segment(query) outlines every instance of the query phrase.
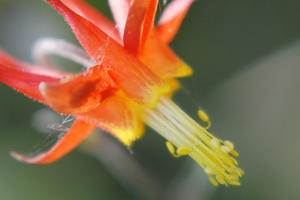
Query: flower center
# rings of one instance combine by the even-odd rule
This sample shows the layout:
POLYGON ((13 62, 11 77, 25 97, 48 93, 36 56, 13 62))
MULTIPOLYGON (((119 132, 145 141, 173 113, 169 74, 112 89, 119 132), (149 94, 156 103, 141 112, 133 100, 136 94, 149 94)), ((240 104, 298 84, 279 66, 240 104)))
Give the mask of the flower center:
MULTIPOLYGON (((156 107, 152 109, 147 109, 144 118, 145 123, 147 124, 167 139, 166 145, 171 154, 175 157, 178 157, 188 155, 198 163, 210 177, 209 178, 213 185, 217 186, 218 184, 231 185, 240 185, 239 179, 244 173, 242 169, 238 168, 238 163, 233 157, 238 157, 238 152, 234 150, 234 145, 228 141, 223 141, 215 137, 206 130, 210 127, 210 121, 204 110, 198 110, 198 117, 203 121, 207 123, 207 127, 203 127, 193 120, 172 101, 169 98, 162 96, 159 101, 156 107)), ((34 52, 33 54, 37 63, 46 66, 53 66, 49 57, 52 55, 60 56, 66 58, 83 65, 88 68, 94 64, 83 50, 73 45, 57 39, 49 38, 45 38, 38 41, 34 48, 34 52)), ((62 81, 68 80, 69 77, 65 77, 62 81)))

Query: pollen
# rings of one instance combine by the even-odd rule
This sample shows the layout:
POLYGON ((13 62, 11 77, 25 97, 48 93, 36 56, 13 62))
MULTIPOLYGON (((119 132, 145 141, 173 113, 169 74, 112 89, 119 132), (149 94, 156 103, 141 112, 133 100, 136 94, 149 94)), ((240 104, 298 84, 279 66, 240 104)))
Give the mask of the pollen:
MULTIPOLYGON (((210 182, 215 186, 222 185, 240 185, 240 179, 244 174, 243 170, 238 167, 238 161, 233 157, 238 157, 238 152, 236 151, 233 143, 227 140, 222 141, 208 132, 207 128, 203 127, 191 118, 167 97, 161 97, 157 104, 156 108, 150 109, 147 110, 145 116, 145 122, 164 137, 167 139, 166 146, 169 151, 174 157, 189 156, 204 169, 204 171, 209 177, 210 182)), ((198 117, 204 122, 210 122, 207 114, 203 111, 198 111, 198 117)))

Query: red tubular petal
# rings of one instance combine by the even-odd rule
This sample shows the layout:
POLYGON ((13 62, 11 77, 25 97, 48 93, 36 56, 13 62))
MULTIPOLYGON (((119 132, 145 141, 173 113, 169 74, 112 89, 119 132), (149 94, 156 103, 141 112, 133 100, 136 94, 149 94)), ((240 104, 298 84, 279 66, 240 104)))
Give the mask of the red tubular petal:
POLYGON ((47 76, 55 78, 61 78, 64 76, 65 76, 71 73, 69 73, 51 68, 44 67, 40 66, 35 66, 31 64, 26 63, 18 60, 14 58, 0 49, 0 64, 7 67, 8 68, 18 70, 25 72, 32 73, 30 74, 35 74, 47 76))
POLYGON ((96 63, 102 63, 103 66, 110 70, 109 73, 113 79, 123 90, 126 94, 140 103, 146 104, 150 106, 154 106, 160 94, 167 91, 168 89, 165 84, 141 62, 135 57, 128 52, 121 46, 102 31, 85 19, 75 13, 58 0, 46 0, 52 5, 62 14, 73 30, 73 31, 82 45, 90 55, 94 59, 96 63))
POLYGON ((140 50, 142 49, 145 42, 154 25, 155 14, 157 8, 158 0, 133 0, 133 2, 129 10, 125 28, 124 35, 123 39, 125 48, 133 53, 138 55, 140 50))
POLYGON ((42 82, 56 82, 60 80, 54 78, 41 75, 33 74, 19 70, 12 69, 7 67, 0 64, 0 81, 22 93, 27 96, 41 102, 45 103, 45 100, 41 94, 39 90, 39 84, 42 82))
POLYGON ((32 66, 26 63, 21 62, 13 58, 7 54, 0 50, 0 81, 22 93, 27 96, 41 102, 45 103, 45 100, 41 94, 39 90, 39 84, 42 82, 57 82, 61 76, 60 72, 49 69, 41 68, 43 67, 32 66), (45 75, 48 73, 54 76, 45 75))
POLYGON ((63 0, 64 3, 75 12, 94 24, 95 25, 116 41, 120 43, 122 43, 118 31, 115 26, 113 22, 112 22, 105 16, 97 10, 88 4, 83 0, 63 0))
POLYGON ((24 162, 31 164, 45 164, 53 162, 60 158, 72 150, 78 145, 92 132, 95 127, 95 126, 81 120, 76 119, 69 131, 48 151, 33 157, 28 157, 24 155, 19 154, 15 152, 11 152, 11 155, 18 160, 24 162))
POLYGON ((177 32, 189 8, 193 2, 195 0, 173 0, 165 9, 161 17, 160 18, 157 28, 156 28, 161 38, 164 42, 169 43, 173 39, 177 32))
POLYGON ((142 53, 140 55, 140 59, 154 72, 159 76, 163 78, 184 77, 192 74, 193 72, 191 68, 175 54, 169 46, 161 40, 154 29, 150 34, 150 35, 144 46, 142 53))
POLYGON ((130 0, 108 0, 112 13, 113 16, 116 23, 117 27, 118 28, 120 37, 123 39, 123 36, 126 22, 130 5, 130 0))
POLYGON ((79 75, 68 77, 60 82, 57 83, 41 84, 40 87, 41 92, 47 101, 50 107, 60 113, 69 114, 76 114, 86 112, 90 110, 94 109, 107 97, 114 93, 113 83, 111 79, 106 70, 100 66, 96 66, 79 75))

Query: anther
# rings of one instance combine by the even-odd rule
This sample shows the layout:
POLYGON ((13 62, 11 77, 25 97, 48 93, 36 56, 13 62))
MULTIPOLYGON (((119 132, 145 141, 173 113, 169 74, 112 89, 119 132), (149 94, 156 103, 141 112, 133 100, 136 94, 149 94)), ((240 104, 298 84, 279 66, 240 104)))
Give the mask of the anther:
POLYGON ((236 165, 238 165, 238 162, 232 157, 230 157, 231 161, 236 165))
POLYGON ((231 152, 234 148, 234 147, 233 143, 227 140, 225 140, 224 143, 224 145, 228 147, 230 150, 231 152))
POLYGON ((175 157, 185 156, 192 152, 192 149, 188 147, 184 146, 182 146, 178 148, 177 149, 175 154, 175 148, 173 144, 171 142, 167 141, 166 144, 166 146, 170 153, 175 157))
POLYGON ((166 142, 166 146, 170 153, 173 154, 175 153, 175 149, 172 143, 168 141, 166 142))
POLYGON ((211 177, 209 179, 211 183, 215 186, 218 186, 219 184, 217 180, 215 178, 211 177))
POLYGON ((229 152, 231 153, 230 154, 235 157, 238 157, 239 155, 239 153, 237 151, 233 150, 229 152))
POLYGON ((221 184, 225 184, 226 183, 224 179, 219 176, 216 176, 216 180, 221 184))
POLYGON ((207 123, 207 126, 204 128, 206 129, 210 128, 211 124, 210 120, 208 116, 204 110, 200 109, 197 111, 197 114, 200 120, 202 120, 202 121, 207 123))
POLYGON ((174 146, 171 142, 167 141, 166 144, 166 146, 170 153, 175 157, 179 157, 179 155, 176 155, 175 151, 175 147, 174 146))
POLYGON ((211 144, 215 147, 219 147, 220 145, 220 144, 214 137, 211 141, 211 144))
POLYGON ((242 176, 244 175, 244 171, 240 168, 237 168, 239 175, 242 176))
POLYGON ((230 152, 230 148, 227 146, 223 145, 222 147, 221 145, 221 150, 225 153, 226 153, 230 152))
POLYGON ((188 147, 184 146, 180 147, 179 147, 176 152, 177 154, 178 155, 183 156, 187 155, 192 152, 192 149, 188 147))
POLYGON ((236 181, 231 181, 230 183, 231 185, 240 186, 240 182, 236 181))
POLYGON ((205 173, 208 173, 206 174, 210 175, 212 174, 212 170, 211 169, 207 167, 207 168, 204 169, 205 173))

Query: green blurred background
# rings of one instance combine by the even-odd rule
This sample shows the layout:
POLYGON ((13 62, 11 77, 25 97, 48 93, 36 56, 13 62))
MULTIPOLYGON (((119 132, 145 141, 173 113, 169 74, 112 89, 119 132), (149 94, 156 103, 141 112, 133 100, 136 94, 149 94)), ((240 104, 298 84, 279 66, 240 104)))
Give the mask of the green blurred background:
MULTIPOLYGON (((83 150, 77 149, 57 162, 44 166, 27 165, 16 161, 10 157, 9 151, 29 152, 43 149, 50 140, 47 135, 39 133, 36 123, 36 118, 44 118, 41 114, 36 117, 36 112, 45 107, 0 84, 0 200, 61 199, 67 200, 92 199, 114 200, 119 199, 158 199, 215 200, 219 199, 244 200, 250 199, 263 200, 300 199, 300 137, 299 133, 300 111, 300 77, 300 1, 294 0, 197 0, 193 5, 177 36, 171 45, 178 54, 196 70, 193 77, 182 80, 184 89, 175 96, 175 101, 186 111, 194 117, 199 105, 208 112, 212 120, 212 132, 219 137, 233 141, 240 154, 239 162, 245 173, 240 187, 212 187, 203 171, 188 158, 174 159, 165 148, 164 139, 148 128, 144 138, 138 141, 130 152, 116 141, 102 133, 94 133, 102 137, 94 139, 100 143, 96 147, 83 150)), ((63 38, 73 43, 77 43, 71 31, 60 15, 42 0, 0 0, 0 47, 16 57, 31 62, 31 48, 36 39, 47 36, 63 38)), ((111 15, 105 0, 89 0, 90 3, 106 14, 111 15)))

